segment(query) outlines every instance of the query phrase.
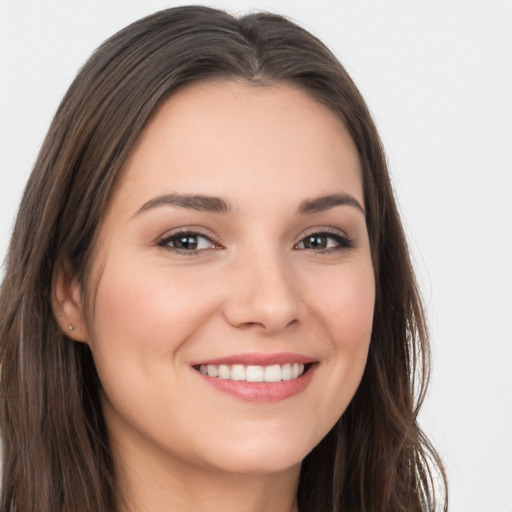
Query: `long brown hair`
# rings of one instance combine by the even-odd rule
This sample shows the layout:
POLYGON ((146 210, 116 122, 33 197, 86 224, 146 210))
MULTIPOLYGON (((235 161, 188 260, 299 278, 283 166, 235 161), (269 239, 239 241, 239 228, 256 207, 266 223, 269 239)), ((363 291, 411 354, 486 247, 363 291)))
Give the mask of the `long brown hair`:
POLYGON ((335 512, 433 511, 446 503, 444 471, 437 455, 417 425, 417 416, 428 381, 429 351, 426 324, 378 133, 360 92, 332 53, 312 35, 281 16, 259 13, 236 18, 224 12, 204 7, 181 7, 162 11, 132 24, 105 42, 90 58, 71 85, 54 118, 26 188, 8 252, 5 277, 0 294, 0 415, 3 449, 1 512, 115 512, 116 477, 100 403, 100 383, 87 345, 70 341, 59 329, 51 308, 52 273, 58 259, 65 258, 85 287, 96 237, 117 177, 132 146, 158 105, 179 87, 197 81, 215 79, 242 79, 258 86, 287 82, 296 85, 337 114, 349 131, 358 150, 362 169, 368 229, 376 281, 376 306, 368 361, 359 389, 345 413, 330 432, 303 461, 298 494, 300 512, 335 512), (440 476, 442 499, 436 503, 435 486, 440 476))

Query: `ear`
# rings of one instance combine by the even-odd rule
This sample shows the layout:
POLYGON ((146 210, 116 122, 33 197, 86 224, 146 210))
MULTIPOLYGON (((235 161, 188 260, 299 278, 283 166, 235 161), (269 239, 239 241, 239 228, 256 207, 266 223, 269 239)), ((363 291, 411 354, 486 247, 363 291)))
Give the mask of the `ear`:
POLYGON ((54 269, 52 281, 52 306, 55 317, 61 329, 66 336, 76 341, 82 341, 87 343, 88 337, 85 320, 84 310, 82 302, 82 287, 72 269, 71 265, 67 260, 59 259, 54 269))

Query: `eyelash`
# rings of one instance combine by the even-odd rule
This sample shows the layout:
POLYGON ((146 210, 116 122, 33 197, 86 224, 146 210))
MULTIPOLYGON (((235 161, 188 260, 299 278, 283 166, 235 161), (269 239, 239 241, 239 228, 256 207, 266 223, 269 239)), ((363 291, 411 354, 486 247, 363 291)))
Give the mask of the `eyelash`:
MULTIPOLYGON (((186 255, 195 255, 205 250, 212 249, 219 249, 223 247, 216 242, 209 236, 193 230, 180 230, 158 241, 156 245, 170 250, 174 252, 186 255), (173 247, 169 244, 188 238, 204 239, 209 242, 210 247, 188 249, 181 247, 173 247)), ((337 231, 324 230, 322 231, 313 231, 302 238, 298 243, 294 245, 294 249, 301 250, 310 250, 319 253, 328 253, 346 250, 353 248, 354 244, 353 240, 342 234, 337 231), (328 248, 329 242, 326 243, 326 247, 317 250, 306 247, 299 248, 298 246, 308 240, 308 238, 310 243, 314 239, 324 238, 334 240, 335 245, 328 248)))

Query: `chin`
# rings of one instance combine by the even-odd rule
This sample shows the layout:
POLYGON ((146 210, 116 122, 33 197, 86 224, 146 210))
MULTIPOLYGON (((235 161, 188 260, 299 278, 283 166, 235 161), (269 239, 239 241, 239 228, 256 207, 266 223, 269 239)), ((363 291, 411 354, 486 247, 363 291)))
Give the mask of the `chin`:
POLYGON ((291 457, 286 454, 277 453, 269 454, 265 453, 264 455, 242 454, 223 460, 220 467, 217 463, 217 468, 228 473, 243 475, 255 475, 274 474, 281 473, 300 468, 303 457, 291 457))
POLYGON ((227 472, 241 474, 268 474, 284 472, 290 470, 298 469, 306 456, 316 445, 316 441, 302 439, 298 436, 273 436, 269 434, 259 439, 251 439, 241 443, 230 443, 230 446, 223 446, 222 454, 214 453, 208 462, 227 472))

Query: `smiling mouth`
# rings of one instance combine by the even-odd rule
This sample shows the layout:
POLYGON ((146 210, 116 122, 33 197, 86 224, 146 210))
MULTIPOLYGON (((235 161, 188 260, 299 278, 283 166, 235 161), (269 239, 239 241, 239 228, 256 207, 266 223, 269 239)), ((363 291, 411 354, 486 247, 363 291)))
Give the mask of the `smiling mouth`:
POLYGON ((243 381, 251 383, 259 383, 264 382, 271 383, 294 380, 299 378, 311 368, 312 363, 305 364, 299 363, 287 363, 283 364, 276 364, 267 366, 235 364, 231 365, 223 364, 218 365, 208 364, 195 365, 194 368, 203 375, 223 380, 238 381, 243 381))

